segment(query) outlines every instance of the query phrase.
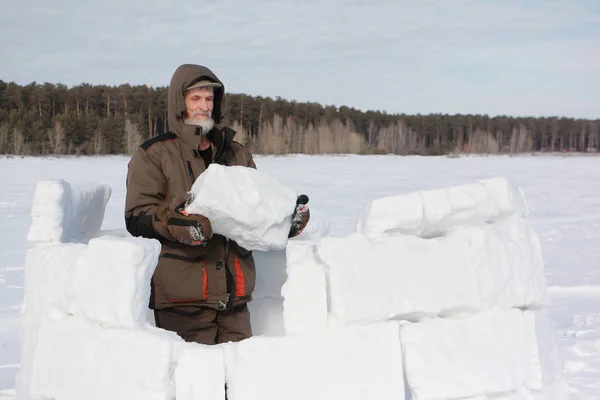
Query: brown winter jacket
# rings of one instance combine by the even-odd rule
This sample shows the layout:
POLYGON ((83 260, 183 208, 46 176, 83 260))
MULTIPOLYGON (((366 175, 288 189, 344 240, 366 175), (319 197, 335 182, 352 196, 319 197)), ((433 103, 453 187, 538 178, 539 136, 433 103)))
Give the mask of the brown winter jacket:
MULTIPOLYGON (((168 96, 168 119, 171 132, 151 139, 142 144, 133 156, 128 167, 125 217, 127 229, 132 235, 158 239, 162 245, 159 261, 152 280, 151 308, 159 309, 184 306, 204 306, 220 310, 240 305, 250 301, 255 282, 255 269, 252 253, 222 236, 216 234, 202 246, 189 246, 162 236, 153 227, 152 220, 164 213, 173 197, 190 190, 194 181, 207 168, 197 150, 200 141, 199 128, 182 123, 182 114, 186 110, 183 93, 195 80, 206 79, 221 83, 209 69, 198 65, 183 65, 176 70, 171 81, 168 96)), ((220 126, 222 101, 224 90, 222 86, 215 89, 213 116, 215 127, 207 134, 212 143, 213 162, 224 165, 235 165, 255 168, 250 151, 233 140, 236 131, 220 126)))

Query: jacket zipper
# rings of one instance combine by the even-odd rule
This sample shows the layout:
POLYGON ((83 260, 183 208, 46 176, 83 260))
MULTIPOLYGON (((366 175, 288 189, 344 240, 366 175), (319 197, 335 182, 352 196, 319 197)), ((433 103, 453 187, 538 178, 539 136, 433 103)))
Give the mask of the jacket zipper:
POLYGON ((187 164, 187 169, 192 187, 195 181, 194 172, 193 174, 192 165, 191 163, 188 159, 187 164))

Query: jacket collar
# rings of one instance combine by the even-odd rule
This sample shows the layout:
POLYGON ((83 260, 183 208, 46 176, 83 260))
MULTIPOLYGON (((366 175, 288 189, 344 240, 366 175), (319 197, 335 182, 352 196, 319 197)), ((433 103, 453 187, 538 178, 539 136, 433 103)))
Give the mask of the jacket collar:
MULTIPOLYGON (((207 138, 210 140, 213 147, 214 160, 219 163, 224 160, 229 149, 231 148, 233 139, 236 133, 233 129, 219 125, 215 125, 207 135, 207 138)), ((192 125, 185 125, 184 129, 180 130, 179 136, 192 153, 197 151, 200 143, 200 128, 192 125)))

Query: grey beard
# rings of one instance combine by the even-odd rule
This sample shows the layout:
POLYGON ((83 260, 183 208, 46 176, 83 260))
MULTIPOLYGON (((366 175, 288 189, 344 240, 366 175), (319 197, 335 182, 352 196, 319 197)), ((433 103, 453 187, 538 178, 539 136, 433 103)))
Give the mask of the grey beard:
POLYGON ((192 118, 184 119, 184 123, 188 125, 197 126, 201 128, 201 135, 206 135, 212 129, 214 125, 214 121, 212 118, 205 120, 196 120, 192 118))

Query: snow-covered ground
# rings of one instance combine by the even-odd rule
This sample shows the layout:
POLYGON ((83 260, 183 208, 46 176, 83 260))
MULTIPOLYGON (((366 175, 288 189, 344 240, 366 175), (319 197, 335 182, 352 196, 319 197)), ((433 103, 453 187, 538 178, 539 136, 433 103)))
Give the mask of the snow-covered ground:
MULTIPOLYGON (((565 376, 571 386, 573 399, 600 399, 600 245, 600 191, 597 183, 600 177, 600 157, 586 156, 551 156, 434 158, 383 156, 289 156, 285 157, 256 157, 258 168, 284 184, 311 197, 310 206, 314 221, 329 220, 332 235, 341 236, 354 231, 358 209, 376 198, 419 190, 444 187, 496 176, 506 176, 514 184, 524 188, 531 210, 529 218, 539 235, 543 246, 547 277, 550 288, 552 316, 558 325, 563 353, 566 361, 565 376)), ((93 181, 109 184, 114 192, 107 208, 103 229, 122 228, 127 158, 115 156, 95 158, 0 158, 0 394, 10 395, 19 362, 19 312, 23 294, 23 268, 33 193, 38 180, 62 178, 71 182, 93 181)))

